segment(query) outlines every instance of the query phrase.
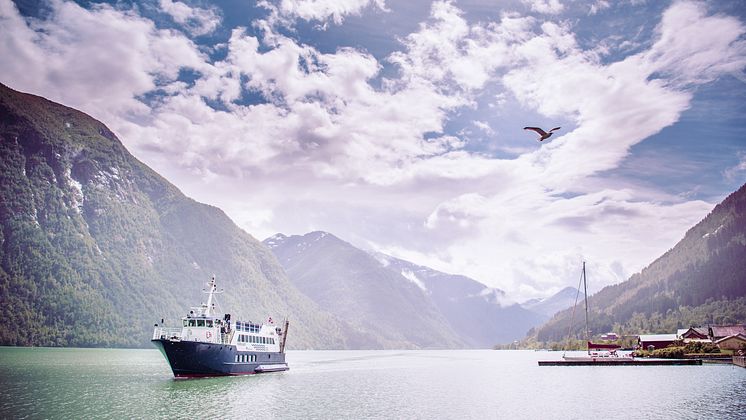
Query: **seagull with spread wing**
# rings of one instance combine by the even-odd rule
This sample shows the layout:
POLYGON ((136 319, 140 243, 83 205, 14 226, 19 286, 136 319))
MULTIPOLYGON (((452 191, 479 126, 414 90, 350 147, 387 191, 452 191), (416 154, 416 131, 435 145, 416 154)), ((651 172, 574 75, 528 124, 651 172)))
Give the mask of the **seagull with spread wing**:
POLYGON ((534 131, 540 135, 540 138, 537 140, 540 141, 540 142, 547 139, 552 136, 553 132, 560 129, 562 127, 557 127, 553 128, 547 132, 542 129, 538 127, 524 127, 524 130, 530 130, 534 131))

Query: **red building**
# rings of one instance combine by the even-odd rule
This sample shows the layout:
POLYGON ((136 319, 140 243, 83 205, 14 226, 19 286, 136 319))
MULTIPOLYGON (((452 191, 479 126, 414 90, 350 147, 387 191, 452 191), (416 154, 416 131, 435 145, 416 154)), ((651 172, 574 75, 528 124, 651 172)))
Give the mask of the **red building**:
POLYGON ((711 326, 709 327, 708 332, 709 338, 714 342, 725 337, 734 336, 739 334, 746 335, 746 325, 740 324, 742 325, 733 325, 711 326))
POLYGON ((688 339, 700 340, 709 339, 709 333, 708 328, 704 327, 691 327, 691 328, 684 330, 679 334, 680 338, 685 340, 688 339))
POLYGON ((651 334, 649 335, 640 335, 638 339, 638 344, 640 348, 644 350, 657 349, 665 348, 674 343, 678 340, 677 334, 651 334))

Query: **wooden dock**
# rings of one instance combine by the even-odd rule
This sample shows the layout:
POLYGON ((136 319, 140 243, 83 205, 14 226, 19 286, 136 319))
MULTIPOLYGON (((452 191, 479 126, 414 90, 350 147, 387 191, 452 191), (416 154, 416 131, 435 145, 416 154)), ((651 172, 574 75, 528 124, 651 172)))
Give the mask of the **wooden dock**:
POLYGON ((563 360, 547 361, 538 361, 539 366, 667 366, 690 365, 702 365, 702 359, 642 359, 628 360, 614 360, 594 361, 590 360, 570 361, 563 360))
POLYGON ((746 368, 746 356, 733 356, 733 364, 738 366, 746 368))

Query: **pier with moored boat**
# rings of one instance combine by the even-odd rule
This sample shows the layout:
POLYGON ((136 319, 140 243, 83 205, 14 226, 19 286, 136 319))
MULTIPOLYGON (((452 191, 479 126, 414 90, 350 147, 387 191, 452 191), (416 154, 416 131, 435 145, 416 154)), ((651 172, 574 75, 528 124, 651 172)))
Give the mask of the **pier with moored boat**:
MULTIPOLYGON (((539 366, 665 366, 688 365, 702 365, 702 359, 654 359, 634 357, 632 354, 619 354, 620 346, 615 344, 605 343, 593 343, 590 339, 588 324, 588 316, 589 310, 588 305, 587 282, 585 261, 582 265, 581 275, 578 288, 578 295, 580 292, 580 285, 582 284, 584 292, 585 310, 585 336, 587 344, 587 354, 579 355, 568 355, 564 352, 561 360, 538 361, 539 366)), ((573 310, 571 322, 568 332, 569 338, 572 327, 572 320, 574 320, 575 310, 578 304, 576 295, 576 300, 573 310)))

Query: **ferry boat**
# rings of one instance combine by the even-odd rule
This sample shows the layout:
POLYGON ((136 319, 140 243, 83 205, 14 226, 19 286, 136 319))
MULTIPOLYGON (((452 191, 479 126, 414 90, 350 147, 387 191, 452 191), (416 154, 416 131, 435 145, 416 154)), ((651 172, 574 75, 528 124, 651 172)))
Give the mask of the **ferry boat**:
POLYGON ((181 327, 171 328, 156 324, 151 341, 161 352, 168 362, 176 378, 183 378, 254 374, 258 373, 284 371, 289 369, 285 359, 285 346, 289 323, 285 319, 283 327, 275 326, 270 318, 267 323, 259 324, 237 320, 231 324, 231 314, 215 315, 214 294, 218 293, 214 275, 209 283, 207 302, 192 308, 182 320, 181 327))

